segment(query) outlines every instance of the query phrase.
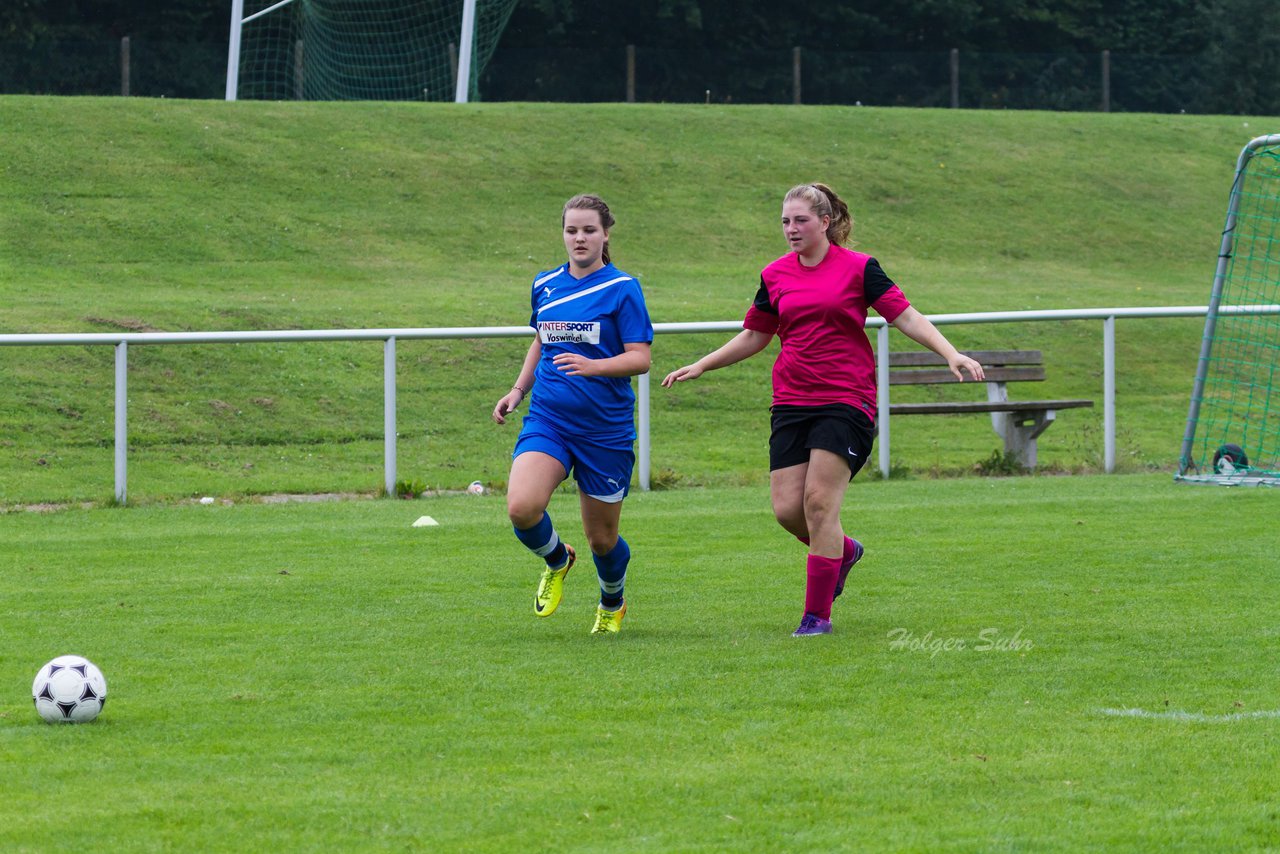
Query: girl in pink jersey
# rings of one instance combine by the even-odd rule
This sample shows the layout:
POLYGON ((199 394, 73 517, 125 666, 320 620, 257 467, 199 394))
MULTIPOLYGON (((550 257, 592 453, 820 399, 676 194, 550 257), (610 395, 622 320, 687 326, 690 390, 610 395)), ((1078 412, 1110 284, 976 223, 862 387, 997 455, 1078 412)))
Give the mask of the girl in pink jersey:
POLYGON ((749 358, 764 349, 776 333, 782 346, 773 368, 772 432, 770 442, 770 485, 772 506, 779 524, 809 547, 804 615, 794 635, 800 637, 831 633, 831 602, 841 594, 848 573, 863 555, 863 545, 843 533, 839 512, 848 484, 869 457, 875 433, 876 401, 875 361, 864 327, 869 306, 907 336, 943 357, 958 379, 983 380, 982 365, 958 352, 926 317, 914 308, 873 257, 843 247, 853 227, 847 205, 827 186, 819 183, 794 186, 783 199, 781 223, 790 251, 764 268, 755 301, 746 314, 743 331, 717 350, 667 375, 661 384, 666 388, 749 358))

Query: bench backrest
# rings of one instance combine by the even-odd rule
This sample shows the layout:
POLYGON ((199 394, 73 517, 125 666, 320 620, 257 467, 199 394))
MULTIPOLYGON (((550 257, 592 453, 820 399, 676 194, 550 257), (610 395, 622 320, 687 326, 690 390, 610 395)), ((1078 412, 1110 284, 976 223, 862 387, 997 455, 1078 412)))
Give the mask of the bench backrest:
MULTIPOLYGON (((987 383, 999 383, 1019 381, 1044 381, 1045 377, 1042 355, 1040 350, 1005 350, 1001 351, 965 351, 966 354, 983 365, 987 383)), ((922 350, 906 352, 892 352, 889 356, 890 362, 889 385, 950 383, 958 382, 941 357, 931 351, 922 350)))

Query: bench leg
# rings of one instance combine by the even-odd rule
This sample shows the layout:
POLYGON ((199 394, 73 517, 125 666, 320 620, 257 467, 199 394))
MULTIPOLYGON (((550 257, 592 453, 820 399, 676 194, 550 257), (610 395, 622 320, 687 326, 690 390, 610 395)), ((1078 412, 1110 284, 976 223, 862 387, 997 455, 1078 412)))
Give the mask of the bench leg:
POLYGON ((1008 413, 992 413, 993 426, 1004 441, 1006 456, 1013 456, 1027 469, 1035 469, 1037 462, 1036 439, 1045 431, 1056 418, 1056 412, 1052 409, 1039 411, 1008 413))

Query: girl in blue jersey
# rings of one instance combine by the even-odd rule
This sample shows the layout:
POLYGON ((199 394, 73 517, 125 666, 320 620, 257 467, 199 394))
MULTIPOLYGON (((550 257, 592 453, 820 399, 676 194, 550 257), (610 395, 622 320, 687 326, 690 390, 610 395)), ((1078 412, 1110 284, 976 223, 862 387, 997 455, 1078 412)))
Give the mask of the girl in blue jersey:
POLYGON ((530 325, 537 331, 512 389, 497 402, 491 417, 501 425, 528 395, 531 403, 516 443, 508 483, 507 511, 518 540, 546 563, 534 600, 535 615, 548 617, 561 603, 564 579, 577 558, 574 549, 560 539, 547 512, 553 490, 572 473, 578 486, 582 525, 596 566, 601 592, 592 634, 617 633, 626 611, 624 585, 630 554, 626 541, 619 536, 620 505, 628 492, 634 461, 634 397, 629 378, 649 371, 653 331, 639 282, 610 263, 609 234, 615 222, 605 202, 595 195, 578 195, 566 202, 561 216, 567 263, 537 276, 532 285, 530 325))

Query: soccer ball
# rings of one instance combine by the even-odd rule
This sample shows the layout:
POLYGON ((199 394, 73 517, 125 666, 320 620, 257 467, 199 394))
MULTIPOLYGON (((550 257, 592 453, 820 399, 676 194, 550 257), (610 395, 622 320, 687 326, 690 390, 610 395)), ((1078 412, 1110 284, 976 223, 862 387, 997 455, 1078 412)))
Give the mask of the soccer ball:
POLYGON ((32 693, 36 711, 48 723, 81 723, 94 720, 103 708, 107 694, 107 686, 104 676, 98 667, 83 657, 72 655, 58 656, 40 668, 33 683, 32 693))
POLYGON ((1238 444, 1228 443, 1221 446, 1215 453, 1213 459, 1213 469, 1220 474, 1232 474, 1241 469, 1247 469, 1249 463, 1246 454, 1238 444))

